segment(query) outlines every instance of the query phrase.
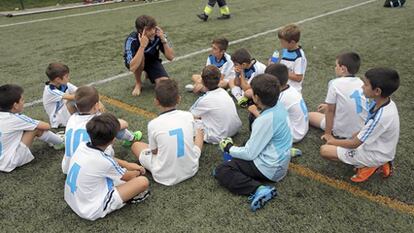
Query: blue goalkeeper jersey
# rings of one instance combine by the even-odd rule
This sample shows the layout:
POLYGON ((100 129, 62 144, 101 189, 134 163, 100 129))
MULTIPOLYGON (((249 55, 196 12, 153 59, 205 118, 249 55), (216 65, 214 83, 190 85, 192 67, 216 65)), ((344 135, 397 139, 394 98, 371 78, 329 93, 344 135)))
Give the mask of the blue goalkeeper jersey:
POLYGON ((230 153, 233 157, 249 161, 253 161, 255 165, 262 174, 272 181, 278 181, 283 178, 288 166, 290 159, 290 150, 292 146, 292 138, 288 120, 288 114, 282 104, 278 102, 274 107, 264 110, 254 122, 252 126, 252 132, 250 137, 244 147, 238 147, 234 146, 230 148, 230 153))

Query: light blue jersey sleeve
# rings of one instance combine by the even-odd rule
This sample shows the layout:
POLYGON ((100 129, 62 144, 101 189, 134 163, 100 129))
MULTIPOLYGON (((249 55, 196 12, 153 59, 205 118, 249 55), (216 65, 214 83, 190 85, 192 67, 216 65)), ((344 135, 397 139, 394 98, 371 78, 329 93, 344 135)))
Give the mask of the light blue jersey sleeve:
POLYGON ((253 124, 251 136, 247 142, 244 147, 238 147, 234 146, 230 148, 230 153, 233 157, 249 161, 253 160, 258 157, 265 148, 269 143, 273 136, 273 129, 272 125, 267 123, 266 117, 263 116, 256 119, 256 120, 253 124))

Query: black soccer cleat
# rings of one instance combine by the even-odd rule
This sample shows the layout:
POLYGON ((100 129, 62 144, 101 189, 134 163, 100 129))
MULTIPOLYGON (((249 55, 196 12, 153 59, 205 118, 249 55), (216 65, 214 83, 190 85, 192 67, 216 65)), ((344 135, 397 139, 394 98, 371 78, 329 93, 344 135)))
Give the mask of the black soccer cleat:
POLYGON ((224 14, 216 18, 219 20, 224 20, 232 18, 231 17, 231 15, 229 14, 224 14))
POLYGON ((204 13, 200 14, 197 14, 197 17, 202 20, 205 21, 207 21, 208 17, 209 16, 204 13))

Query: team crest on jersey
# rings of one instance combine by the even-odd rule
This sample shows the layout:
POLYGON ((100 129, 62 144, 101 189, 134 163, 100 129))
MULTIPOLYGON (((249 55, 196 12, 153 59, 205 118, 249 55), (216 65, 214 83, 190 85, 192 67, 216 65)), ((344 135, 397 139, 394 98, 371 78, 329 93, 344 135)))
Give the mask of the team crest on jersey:
POLYGON ((354 158, 354 157, 356 153, 356 151, 354 150, 349 150, 351 151, 347 151, 346 154, 348 157, 354 158))

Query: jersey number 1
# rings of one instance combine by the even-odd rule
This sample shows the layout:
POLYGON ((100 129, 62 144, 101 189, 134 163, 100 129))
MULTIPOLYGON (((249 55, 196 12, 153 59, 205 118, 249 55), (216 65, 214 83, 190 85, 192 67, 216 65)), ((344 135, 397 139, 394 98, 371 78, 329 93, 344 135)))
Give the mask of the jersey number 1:
POLYGON ((176 129, 169 131, 169 135, 172 136, 176 136, 177 138, 177 157, 181 157, 184 156, 184 136, 182 128, 177 128, 179 129, 176 129))

